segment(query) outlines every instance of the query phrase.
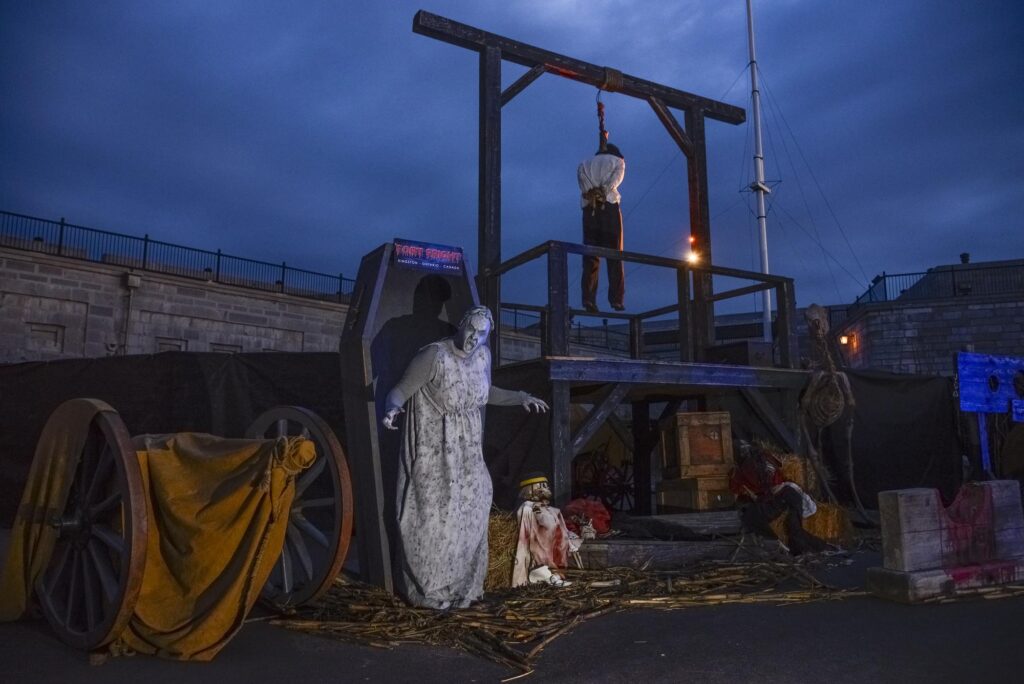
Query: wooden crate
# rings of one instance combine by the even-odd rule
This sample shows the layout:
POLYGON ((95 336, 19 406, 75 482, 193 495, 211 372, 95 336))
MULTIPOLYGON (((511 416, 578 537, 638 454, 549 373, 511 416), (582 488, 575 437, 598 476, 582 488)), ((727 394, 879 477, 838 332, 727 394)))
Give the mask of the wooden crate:
POLYGON ((659 509, 663 509, 667 512, 676 509, 685 509, 705 511, 732 507, 734 503, 734 497, 728 487, 728 477, 703 477, 672 480, 664 480, 657 486, 656 495, 659 509))
POLYGON ((662 478, 666 480, 696 478, 719 478, 728 477, 733 466, 729 464, 716 464, 712 465, 701 465, 667 466, 663 467, 662 474, 662 478))
POLYGON ((660 449, 663 478, 668 479, 682 478, 727 477, 733 463, 733 447, 731 433, 731 421, 729 412, 682 412, 674 415, 662 423, 660 430, 661 434, 660 449))

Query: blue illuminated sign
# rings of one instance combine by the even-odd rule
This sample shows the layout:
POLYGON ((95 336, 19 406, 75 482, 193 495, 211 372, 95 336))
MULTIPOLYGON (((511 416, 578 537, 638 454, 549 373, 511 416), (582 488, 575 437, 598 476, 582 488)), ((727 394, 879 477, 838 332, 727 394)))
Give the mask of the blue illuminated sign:
POLYGON ((396 238, 393 242, 395 264, 406 267, 435 272, 458 274, 463 273, 463 253, 461 248, 401 239, 396 238))

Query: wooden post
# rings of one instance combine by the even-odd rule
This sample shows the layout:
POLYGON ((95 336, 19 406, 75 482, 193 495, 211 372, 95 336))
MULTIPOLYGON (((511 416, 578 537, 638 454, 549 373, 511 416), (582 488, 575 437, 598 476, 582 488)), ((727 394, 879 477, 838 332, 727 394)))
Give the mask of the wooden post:
POLYGON ((548 311, 541 311, 539 315, 540 350, 540 357, 551 356, 550 330, 549 325, 550 317, 548 311))
POLYGON ((653 472, 651 458, 651 444, 650 403, 645 400, 632 402, 632 419, 635 496, 635 512, 639 515, 652 515, 655 510, 653 472))
POLYGON ((630 358, 635 359, 639 359, 643 358, 644 348, 643 338, 642 319, 638 316, 634 316, 629 319, 630 337, 630 358))
POLYGON ((783 368, 795 368, 798 362, 799 350, 794 328, 795 320, 795 297, 792 279, 788 279, 779 283, 776 289, 777 308, 776 335, 780 350, 780 361, 783 368))
MULTIPOLYGON (((492 274, 501 261, 501 49, 490 45, 480 48, 479 62, 479 184, 478 227, 478 264, 479 274, 477 282, 481 303, 490 309, 495 321, 500 321, 500 277, 492 274)), ((500 334, 495 334, 491 342, 492 352, 495 365, 500 365, 500 334)))
POLYGON ((556 506, 562 506, 569 501, 571 493, 571 469, 573 453, 570 425, 570 384, 565 381, 552 381, 552 388, 550 412, 551 472, 552 495, 556 506))
MULTIPOLYGON (((687 169, 691 236, 694 240, 693 248, 699 255, 701 262, 711 265, 712 261, 709 209, 704 111, 692 108, 685 111, 686 132, 692 145, 692 153, 687 160, 687 169)), ((694 345, 693 354, 695 360, 702 361, 706 358, 706 350, 714 341, 714 304, 707 299, 713 293, 712 276, 707 270, 694 271, 693 293, 694 297, 693 316, 692 320, 694 345)))
POLYGON ((548 355, 557 356, 568 356, 569 306, 568 287, 567 254, 563 245, 557 242, 550 242, 548 253, 548 355))
POLYGON ((683 362, 693 361, 692 327, 692 314, 690 303, 689 269, 684 266, 677 270, 678 321, 679 343, 679 359, 683 362))

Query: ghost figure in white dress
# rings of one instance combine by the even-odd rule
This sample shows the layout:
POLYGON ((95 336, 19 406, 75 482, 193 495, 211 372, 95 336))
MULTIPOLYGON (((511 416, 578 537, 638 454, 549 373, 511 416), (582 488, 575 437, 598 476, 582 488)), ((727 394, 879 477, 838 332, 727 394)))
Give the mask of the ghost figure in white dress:
POLYGON ((494 322, 488 308, 479 306, 471 308, 462 318, 455 336, 425 346, 414 356, 400 382, 387 394, 383 427, 398 430, 397 418, 409 406, 402 429, 397 492, 398 542, 397 546, 396 589, 410 604, 444 610, 465 607, 482 596, 488 560, 487 532, 492 496, 491 478, 483 460, 481 407, 487 404, 523 406, 527 411, 546 412, 548 404, 526 393, 504 390, 490 385, 491 356, 486 342, 494 322))

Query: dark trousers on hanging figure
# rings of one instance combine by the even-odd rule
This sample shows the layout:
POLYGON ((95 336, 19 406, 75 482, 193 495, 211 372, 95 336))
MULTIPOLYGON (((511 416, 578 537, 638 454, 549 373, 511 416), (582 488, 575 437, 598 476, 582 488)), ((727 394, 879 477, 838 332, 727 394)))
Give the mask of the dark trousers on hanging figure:
MULTIPOLYGON (((621 250, 623 246, 623 237, 622 218, 619 205, 614 203, 604 203, 592 212, 590 207, 583 208, 583 244, 621 250)), ((596 295, 599 279, 600 258, 591 256, 583 256, 582 299, 585 308, 596 308, 596 295)), ((607 259, 608 281, 608 301, 614 309, 623 309, 625 288, 623 261, 607 259)))

